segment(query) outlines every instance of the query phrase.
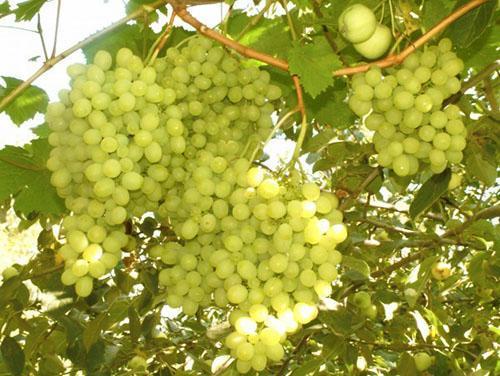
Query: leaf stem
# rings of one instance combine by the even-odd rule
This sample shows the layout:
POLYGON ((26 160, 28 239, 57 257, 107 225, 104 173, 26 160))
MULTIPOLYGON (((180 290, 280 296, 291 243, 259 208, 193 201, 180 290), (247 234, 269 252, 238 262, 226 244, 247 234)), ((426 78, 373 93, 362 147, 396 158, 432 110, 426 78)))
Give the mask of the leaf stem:
MULTIPOLYGON (((37 33, 39 34, 45 60, 46 62, 49 58, 46 46, 41 23, 40 13, 38 13, 37 16, 37 33)), ((0 108, 1 110, 1 106, 0 108)))
POLYGON ((155 42, 152 47, 146 59, 147 65, 152 65, 155 61, 159 53, 163 48, 167 42, 175 19, 176 15, 175 11, 173 11, 163 33, 161 35, 155 42))
POLYGON ((61 0, 57 0, 56 22, 55 24, 54 39, 52 51, 51 56, 52 59, 56 54, 56 51, 58 36, 60 20, 61 0))

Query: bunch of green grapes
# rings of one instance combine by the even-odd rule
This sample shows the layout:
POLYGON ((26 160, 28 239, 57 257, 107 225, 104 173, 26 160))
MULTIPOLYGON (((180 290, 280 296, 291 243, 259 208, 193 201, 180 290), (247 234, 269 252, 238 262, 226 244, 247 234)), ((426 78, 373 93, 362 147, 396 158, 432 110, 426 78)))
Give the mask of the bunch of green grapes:
POLYGON ((117 265, 126 240, 123 235, 125 221, 152 211, 161 219, 176 224, 197 216, 201 208, 210 209, 216 180, 204 175, 209 160, 211 171, 219 171, 241 154, 249 152, 262 140, 266 139, 272 127, 273 101, 280 98, 281 90, 270 82, 269 74, 256 68, 244 68, 238 59, 205 38, 196 37, 189 40, 184 48, 169 48, 166 56, 147 66, 127 48, 120 49, 114 59, 107 51, 98 51, 90 65, 76 64, 68 68, 71 89, 59 92, 60 102, 50 104, 45 117, 50 129, 49 142, 52 148, 46 167, 52 172, 51 181, 72 214, 63 222, 62 232, 66 237, 66 245, 59 252, 67 267, 61 280, 68 285, 75 284, 78 295, 87 296, 92 292, 92 278, 98 278, 117 265), (94 227, 101 229, 98 237, 87 231, 94 227), (189 204, 175 206, 183 198, 188 199, 189 204), (94 251, 84 252, 88 246, 94 251), (121 243, 117 250, 115 242, 121 243))
POLYGON ((232 307, 229 318, 234 330, 225 340, 225 344, 237 361, 238 372, 245 373, 252 369, 262 372, 267 363, 281 360, 284 355, 284 342, 288 334, 293 333, 317 317, 319 300, 332 294, 332 284, 337 278, 337 267, 342 257, 335 247, 346 239, 347 234, 336 196, 322 191, 314 182, 292 187, 260 167, 251 167, 247 159, 236 159, 222 174, 233 178, 222 180, 228 186, 228 193, 219 198, 214 192, 212 207, 202 210, 198 217, 191 217, 175 229, 185 243, 172 242, 155 246, 150 249, 150 255, 161 260, 165 267, 159 274, 160 284, 166 287, 166 303, 173 308, 180 307, 185 314, 194 315, 201 308, 213 305, 223 308, 232 307))
POLYGON ((344 10, 338 19, 339 31, 345 39, 352 43, 355 50, 363 56, 369 59, 375 59, 380 57, 386 53, 392 41, 392 35, 390 29, 386 26, 377 22, 375 14, 369 8, 362 4, 353 4, 344 10))
POLYGON ((463 62, 451 51, 452 45, 450 39, 442 39, 437 46, 430 46, 423 52, 418 51, 407 57, 400 68, 388 69, 389 75, 384 76, 379 68, 373 67, 365 73, 354 76, 352 82, 352 94, 349 100, 349 106, 358 116, 363 117, 364 125, 370 130, 374 131, 373 142, 378 153, 377 161, 380 165, 392 169, 398 176, 407 176, 416 174, 425 162, 433 173, 440 173, 449 165, 461 162, 466 144, 467 131, 462 120, 462 114, 457 106, 451 104, 442 109, 443 101, 451 95, 459 91, 461 84, 457 76, 464 68, 463 62))

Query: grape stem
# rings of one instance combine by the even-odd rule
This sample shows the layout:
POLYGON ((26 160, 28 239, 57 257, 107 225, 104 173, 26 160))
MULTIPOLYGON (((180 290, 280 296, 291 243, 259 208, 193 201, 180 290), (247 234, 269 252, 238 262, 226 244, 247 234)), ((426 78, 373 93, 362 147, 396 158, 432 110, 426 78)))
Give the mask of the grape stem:
POLYGON ((163 48, 167 42, 175 19, 176 15, 175 11, 173 11, 162 35, 156 40, 151 49, 146 59, 147 65, 152 65, 155 61, 159 53, 163 48))
MULTIPOLYGON (((268 143, 277 131, 291 116, 300 111, 298 107, 296 107, 284 115, 277 123, 270 133, 265 141, 262 145, 262 149, 268 143)), ((253 152, 250 158, 251 163, 255 160, 257 153, 261 147, 259 144, 253 152)))
POLYGON ((42 66, 32 75, 0 100, 0 111, 3 111, 11 102, 34 82, 38 78, 58 63, 73 53, 86 46, 106 34, 131 20, 135 19, 146 13, 152 12, 168 3, 168 0, 158 0, 158 1, 142 6, 135 11, 100 31, 88 37, 62 52, 56 56, 52 57, 44 62, 42 66))

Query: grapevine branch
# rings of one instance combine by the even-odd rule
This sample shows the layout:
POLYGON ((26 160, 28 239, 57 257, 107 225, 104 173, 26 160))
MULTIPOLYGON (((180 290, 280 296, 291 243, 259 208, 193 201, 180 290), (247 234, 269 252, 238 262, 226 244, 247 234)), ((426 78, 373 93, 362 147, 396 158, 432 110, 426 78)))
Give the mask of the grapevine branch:
POLYGON ((166 0, 159 0, 155 2, 142 7, 100 31, 90 36, 59 54, 45 61, 45 63, 31 76, 14 89, 0 101, 0 111, 2 111, 22 92, 26 89, 38 78, 68 56, 91 43, 97 39, 129 21, 137 18, 145 13, 149 13, 169 2, 166 0))
POLYGON ((370 67, 375 66, 382 68, 384 68, 400 64, 411 54, 430 40, 436 35, 445 29, 451 24, 470 11, 489 1, 490 0, 471 0, 471 1, 459 8, 443 19, 400 53, 395 55, 391 55, 381 60, 376 61, 372 63, 362 65, 354 67, 350 67, 337 70, 333 72, 333 76, 351 75, 367 71, 370 67))
MULTIPOLYGON (((192 26, 202 34, 228 47, 233 49, 244 56, 261 61, 282 70, 289 71, 289 66, 287 61, 272 56, 245 46, 235 41, 228 38, 204 25, 190 14, 186 9, 186 4, 176 0, 159 0, 155 2, 138 9, 130 14, 99 32, 90 36, 59 54, 49 59, 31 76, 13 90, 0 101, 0 111, 2 111, 22 92, 26 89, 39 77, 69 55, 111 31, 133 19, 137 18, 145 13, 149 13, 166 4, 170 3, 179 17, 184 21, 192 26)), ((344 68, 333 72, 334 76, 350 75, 361 72, 367 71, 371 66, 376 65, 380 67, 387 67, 401 63, 405 58, 463 15, 487 2, 489 0, 472 0, 455 11, 441 21, 425 34, 399 54, 390 56, 384 59, 371 63, 354 67, 344 68)))
POLYGON ((148 56, 146 60, 149 64, 153 64, 156 59, 159 53, 163 48, 167 42, 175 19, 176 15, 175 11, 173 11, 170 18, 168 23, 163 33, 153 46, 153 49, 148 56))

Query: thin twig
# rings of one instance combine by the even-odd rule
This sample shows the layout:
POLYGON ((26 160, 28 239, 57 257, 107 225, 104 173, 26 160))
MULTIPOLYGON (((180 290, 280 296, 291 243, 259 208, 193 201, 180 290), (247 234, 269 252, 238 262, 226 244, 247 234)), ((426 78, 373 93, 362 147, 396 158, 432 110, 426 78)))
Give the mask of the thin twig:
POLYGON ((296 161, 300 155, 301 148, 306 136, 307 132, 308 125, 306 112, 303 97, 302 88, 298 76, 294 75, 292 77, 296 91, 297 97, 297 106, 301 114, 302 118, 300 131, 295 147, 292 159, 289 165, 292 169, 296 161))
MULTIPOLYGON (((44 38, 43 33, 41 22, 40 13, 38 13, 37 16, 37 33, 39 34, 42 46, 44 57, 46 62, 49 59, 47 50, 44 38)), ((0 105, 0 109, 2 108, 0 105)))
POLYGON ((495 218, 500 216, 500 204, 484 209, 480 211, 476 214, 470 218, 461 225, 451 229, 446 232, 441 236, 445 238, 460 234, 468 227, 476 221, 480 219, 488 219, 495 218))
POLYGON ((173 11, 163 33, 160 37, 155 43, 153 47, 154 48, 151 54, 147 58, 146 60, 150 65, 153 64, 157 57, 159 53, 163 48, 167 42, 175 19, 176 15, 175 11, 173 11))
POLYGON ((0 28, 6 29, 10 29, 22 31, 30 32, 38 34, 38 32, 39 31, 26 28, 14 26, 6 25, 0 25, 0 28))
POLYGON ((356 199, 364 190, 368 185, 380 175, 380 171, 376 168, 368 175, 355 192, 353 192, 349 198, 351 200, 344 200, 341 204, 339 208, 339 210, 344 210, 349 206, 349 202, 352 202, 352 200, 356 199))
POLYGON ((257 25, 258 23, 274 2, 274 0, 267 0, 265 5, 261 11, 254 16, 252 18, 234 39, 238 41, 253 27, 257 25))
POLYGON ((51 56, 52 59, 56 54, 57 42, 58 38, 59 26, 60 20, 61 0, 57 0, 56 22, 55 24, 54 39, 52 51, 51 56))
POLYGON ((490 76, 495 71, 500 68, 500 62, 494 62, 472 77, 467 81, 462 84, 460 91, 451 96, 444 101, 443 105, 445 106, 452 103, 456 103, 465 92, 469 89, 479 84, 484 80, 490 76))
POLYGON ((370 224, 376 227, 387 229, 388 231, 401 233, 407 235, 418 235, 422 234, 418 231, 413 230, 402 227, 396 226, 394 226, 374 219, 366 218, 360 218, 362 219, 357 219, 356 222, 358 222, 370 224))
POLYGON ((295 41, 298 39, 297 34, 295 27, 295 26, 291 17, 288 10, 287 5, 285 0, 279 0, 285 12, 285 13, 290 30, 291 36, 293 41, 295 41))
MULTIPOLYGON (((329 44, 332 50, 337 55, 339 51, 338 47, 334 39, 334 37, 330 30, 326 24, 322 24, 321 27, 325 38, 329 44)), ((323 16, 320 5, 317 0, 311 0, 312 9, 315 14, 317 18, 321 19, 324 17, 323 16)), ((339 58, 344 65, 345 65, 349 64, 347 62, 342 55, 339 54, 339 58)))
POLYGON ((0 101, 0 111, 2 111, 21 93, 30 86, 33 82, 56 64, 81 48, 86 46, 102 36, 133 19, 137 18, 145 12, 149 13, 169 2, 166 0, 159 0, 155 2, 144 6, 138 9, 127 16, 119 20, 102 30, 88 37, 54 57, 49 59, 31 76, 19 85, 0 101))

